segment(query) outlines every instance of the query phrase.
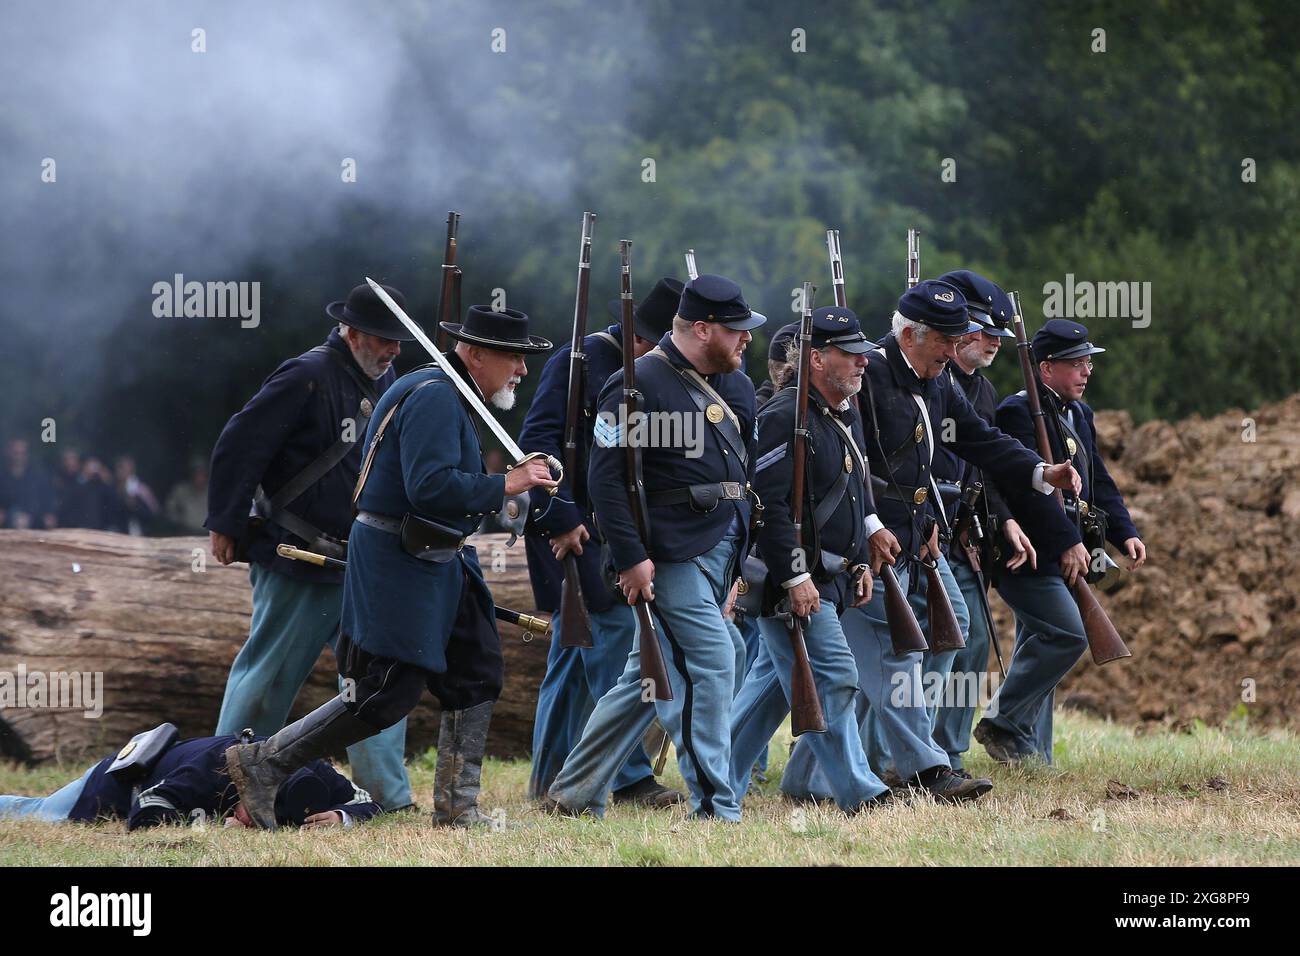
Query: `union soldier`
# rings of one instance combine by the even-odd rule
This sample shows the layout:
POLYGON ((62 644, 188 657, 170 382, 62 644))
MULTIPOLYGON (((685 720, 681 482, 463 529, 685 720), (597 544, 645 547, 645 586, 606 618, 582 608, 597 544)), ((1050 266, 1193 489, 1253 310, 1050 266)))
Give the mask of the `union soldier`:
POLYGON ((856 315, 848 308, 829 307, 814 312, 810 364, 806 499, 806 549, 797 538, 791 517, 794 434, 798 389, 782 388, 760 411, 755 489, 765 506, 765 521, 756 541, 767 568, 764 609, 759 625, 765 652, 748 675, 736 700, 732 718, 732 768, 734 789, 741 798, 748 786, 753 765, 789 711, 793 660, 791 633, 779 612, 792 612, 807 619, 804 636, 828 731, 807 736, 838 806, 849 813, 888 800, 892 792, 871 770, 862 747, 854 704, 858 683, 857 669, 838 617, 846 607, 860 607, 872 597, 866 515, 875 512, 862 453, 861 418, 849 399, 860 390, 872 343, 863 335, 856 315))
MULTIPOLYGON (((503 510, 507 498, 535 487, 556 487, 543 460, 531 458, 504 475, 486 474, 476 415, 442 368, 426 366, 405 375, 382 397, 371 419, 349 546, 338 657, 345 692, 264 742, 229 748, 227 765, 253 822, 274 829, 274 790, 294 769, 335 749, 372 736, 408 715, 427 687, 442 705, 434 799, 434 823, 464 826, 486 821, 477 808, 481 767, 492 708, 502 686, 502 660, 491 595, 483 579, 474 547, 464 544, 486 516, 503 510)), ((471 305, 464 324, 441 323, 458 344, 446 360, 484 400, 505 411, 514 406, 514 387, 527 374, 526 355, 549 351, 552 343, 528 333, 528 318, 523 312, 471 305)))
POLYGON ((739 820, 740 810, 730 771, 730 710, 734 692, 737 650, 722 613, 748 539, 756 433, 754 388, 741 369, 743 351, 765 318, 750 309, 734 281, 707 273, 685 285, 671 330, 652 351, 636 360, 636 380, 649 421, 695 423, 691 441, 666 442, 643 449, 642 461, 650 540, 642 542, 628 502, 623 442, 632 438, 621 430, 622 378, 613 375, 602 390, 587 484, 598 523, 607 540, 621 590, 630 605, 640 596, 651 603, 671 684, 672 701, 642 700, 638 635, 620 680, 597 704, 581 738, 549 790, 548 805, 570 813, 603 811, 609 785, 656 715, 674 741, 693 816, 739 820))
MULTIPOLYGON (((411 336, 365 284, 324 309, 337 326, 323 344, 281 364, 223 430, 213 450, 208 488, 208 527, 213 556, 223 564, 248 560, 253 608, 250 635, 232 664, 215 732, 233 735, 246 727, 269 735, 284 726, 295 698, 326 645, 336 649, 344 585, 342 572, 277 556, 276 546, 283 543, 341 558, 352 517, 351 494, 360 469, 362 449, 358 441, 375 406, 396 377, 392 363, 411 336)), ((348 758, 357 780, 389 810, 411 805, 411 791, 404 765, 405 722, 349 750, 348 758)), ((386 287, 395 300, 404 301, 400 291, 386 287)))
MULTIPOLYGON (((944 372, 958 339, 981 327, 969 320, 965 299, 955 287, 937 280, 925 280, 903 294, 893 317, 893 330, 882 346, 869 353, 866 402, 867 454, 872 475, 885 479, 886 489, 874 492, 879 514, 866 518, 872 537, 872 573, 901 553, 910 564, 938 555, 936 493, 932 471, 934 451, 941 442, 1009 488, 1035 489, 1045 496, 1054 487, 1072 487, 1079 479, 1067 462, 1048 467, 1037 456, 978 417, 963 393, 944 372), (936 425, 951 420, 951 441, 936 425)), ((978 798, 993 787, 990 779, 967 779, 952 773, 947 753, 933 742, 930 714, 924 705, 921 652, 894 654, 884 607, 883 585, 876 581, 874 598, 863 607, 846 610, 842 624, 858 666, 860 686, 877 718, 900 779, 927 790, 938 800, 954 802, 978 798)), ((813 794, 811 749, 800 741, 787 768, 782 787, 796 797, 813 794)), ((899 584, 907 586, 909 567, 898 569, 899 584)))
MULTIPOLYGON (((32 818, 50 821, 92 822, 99 819, 123 819, 128 831, 170 824, 190 824, 198 813, 214 819, 229 815, 230 825, 248 825, 250 821, 225 770, 224 757, 227 748, 241 741, 266 739, 248 734, 195 738, 174 743, 132 777, 122 778, 109 771, 123 754, 109 755, 74 781, 46 797, 0 796, 0 818, 32 818)), ((313 827, 346 826, 370 819, 384 810, 362 789, 353 784, 326 761, 316 760, 301 768, 281 785, 273 798, 276 821, 284 825, 313 827)))
MULTIPOLYGON (((616 683, 626 663, 636 631, 636 615, 605 578, 601 562, 602 539, 593 518, 587 491, 587 466, 599 394, 604 383, 622 368, 622 324, 585 336, 586 378, 575 475, 566 475, 556 496, 534 488, 526 544, 529 573, 537 609, 550 613, 559 612, 563 574, 561 560, 571 552, 576 556, 585 605, 590 619, 592 648, 561 647, 561 621, 554 616, 546 673, 538 692, 529 794, 542 799, 578 738, 597 700, 616 683)), ((518 439, 523 446, 561 458, 563 448, 571 345, 565 344, 547 361, 518 439)), ((635 354, 644 355, 670 330, 684 284, 674 278, 662 278, 634 311, 635 354)), ((645 746, 637 746, 613 782, 613 801, 629 800, 648 806, 671 806, 685 796, 656 782, 645 746)))
MULTIPOLYGON (((974 735, 996 761, 1011 762, 1035 755, 1051 763, 1054 689, 1088 647, 1081 616, 1069 590, 1079 575, 1088 575, 1090 563, 1105 561, 1105 541, 1124 551, 1133 570, 1145 562, 1146 549, 1097 448, 1092 409, 1081 400, 1093 370, 1092 356, 1106 351, 1089 343, 1087 328, 1072 320, 1051 319, 1032 337, 1031 350, 1041 377, 1040 399, 1045 414, 1056 418, 1061 428, 1047 428, 1054 459, 1074 463, 1082 477, 1081 487, 1066 495, 1066 511, 1052 503, 1012 497, 1012 508, 1020 515, 1040 557, 1036 567, 1001 576, 997 591, 1016 613, 1017 628, 1015 649, 1006 679, 996 695, 997 716, 982 718, 974 735)), ((1022 391, 1005 399, 997 409, 997 425, 1029 448, 1037 446, 1026 393, 1022 391)))

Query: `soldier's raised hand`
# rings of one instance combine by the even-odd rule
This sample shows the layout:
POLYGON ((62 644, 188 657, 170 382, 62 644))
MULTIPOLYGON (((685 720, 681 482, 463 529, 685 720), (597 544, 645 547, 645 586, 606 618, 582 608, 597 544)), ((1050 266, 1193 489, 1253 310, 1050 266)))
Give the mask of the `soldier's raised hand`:
POLYGON ((1076 496, 1081 493, 1082 485, 1081 478, 1070 462, 1062 462, 1044 468, 1042 477, 1045 482, 1053 487, 1063 490, 1071 490, 1076 496))
POLYGON ((544 459, 532 459, 518 465, 507 472, 505 482, 505 494, 508 496, 522 493, 536 487, 551 489, 558 487, 558 482, 552 479, 549 467, 544 459))

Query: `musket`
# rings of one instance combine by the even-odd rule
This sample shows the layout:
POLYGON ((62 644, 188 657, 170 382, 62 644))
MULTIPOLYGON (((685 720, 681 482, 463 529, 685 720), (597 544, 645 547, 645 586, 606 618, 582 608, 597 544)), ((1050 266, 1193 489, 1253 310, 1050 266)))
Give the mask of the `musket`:
POLYGON ((919 230, 909 228, 908 235, 907 288, 911 288, 920 283, 920 271, 919 230))
MULTIPOLYGON (((550 635, 550 621, 544 618, 528 614, 494 604, 494 615, 497 620, 517 625, 525 631, 524 643, 531 642, 531 634, 550 635)), ((287 544, 279 544, 276 549, 278 555, 287 559, 300 561, 331 569, 344 570, 348 563, 344 560, 293 547, 287 544)))
MULTIPOLYGON (((900 655, 915 651, 926 651, 928 647, 923 633, 891 565, 882 562, 879 575, 885 588, 885 601, 886 617, 891 636, 893 654, 900 655)), ((839 230, 828 230, 827 237, 836 306, 847 308, 847 302, 839 234, 839 230)), ((870 468, 864 456, 865 473, 864 484, 869 491, 871 481, 870 468)))
POLYGON ((450 321, 454 321, 460 314, 459 292, 461 271, 455 264, 457 249, 457 236, 460 214, 454 210, 448 212, 447 223, 447 234, 443 259, 438 308, 435 318, 435 332, 439 349, 445 351, 447 347, 447 336, 440 323, 448 320, 449 315, 453 317, 450 321))
MULTIPOLYGON (((939 652, 964 648, 965 644, 952 605, 937 569, 938 555, 932 555, 930 561, 918 560, 926 576, 927 617, 930 628, 930 651, 939 652)), ((909 228, 907 238, 908 243, 907 262, 907 288, 911 288, 920 283, 920 267, 919 230, 909 228)), ((944 506, 941 496, 936 496, 933 504, 942 519, 944 506)))
POLYGON ((983 491, 983 482, 971 481, 965 487, 960 498, 953 523, 953 543, 963 549, 976 580, 981 611, 988 631, 1002 678, 1006 678, 1006 671, 1000 647, 1000 642, 990 608, 980 554, 980 543, 983 539, 983 532, 976 510, 976 503, 983 491))
MULTIPOLYGON (((564 470, 562 464, 553 456, 538 452, 525 454, 486 407, 475 391, 461 376, 423 331, 376 281, 366 276, 367 282, 383 302, 413 335, 440 367, 470 406, 487 426, 513 460, 511 469, 534 459, 544 459, 551 471, 553 478, 558 482, 563 480, 564 470)), ((553 496, 557 488, 548 489, 553 496)))
MULTIPOLYGON (((1078 575, 1070 590, 1080 612, 1091 653, 1096 664, 1101 665, 1114 660, 1132 655, 1089 586, 1084 575, 1078 575)), ((1048 467, 1055 463, 1047 431, 1040 395, 1040 383, 1035 364, 1032 358, 1022 313, 1019 292, 1012 292, 1013 320, 1025 389, 1035 433, 1035 440, 1039 454, 1048 467)), ((1053 496, 1061 508, 1065 508, 1064 496, 1059 489, 1054 489, 1053 496)))
MULTIPOLYGON (((586 428, 586 356, 582 349, 586 331, 589 291, 592 236, 595 217, 592 212, 584 212, 583 218, 571 345, 563 452, 565 469, 569 476, 574 493, 574 502, 581 512, 584 508, 577 495, 579 429, 586 428)), ((593 647, 590 622, 582 591, 576 555, 571 550, 563 559, 563 577, 560 608, 560 642, 563 647, 593 647)))
MULTIPOLYGON (((630 273, 630 254, 631 240, 620 240, 621 267, 620 290, 622 316, 623 394, 625 421, 631 422, 635 413, 640 411, 642 397, 635 384, 635 370, 633 298, 630 273)), ((656 700, 671 701, 673 697, 651 609, 643 595, 637 594, 633 608, 638 618, 640 670, 643 687, 647 682, 656 700)), ((629 505, 639 537, 645 544, 649 543, 648 507, 646 503, 640 449, 625 433, 622 437, 625 455, 625 474, 629 505)))
MULTIPOLYGON (((792 448, 791 517, 796 540, 807 566, 811 565, 803 531, 803 510, 809 434, 808 411, 811 370, 812 304, 814 291, 811 282, 804 282, 799 341, 796 410, 792 448)), ((793 654, 790 701, 791 705, 792 734, 796 737, 806 732, 821 733, 827 729, 819 697, 811 669, 804 633, 804 619, 791 608, 787 623, 793 654)))
POLYGON ((693 248, 686 250, 685 256, 688 278, 691 280, 698 278, 699 273, 696 265, 695 252, 693 248))

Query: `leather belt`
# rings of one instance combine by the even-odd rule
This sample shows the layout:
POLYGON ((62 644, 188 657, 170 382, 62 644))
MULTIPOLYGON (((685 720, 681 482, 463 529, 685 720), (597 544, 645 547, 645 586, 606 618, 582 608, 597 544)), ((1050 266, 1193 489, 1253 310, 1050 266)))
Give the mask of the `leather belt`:
POLYGON ((359 511, 356 515, 356 521, 373 528, 394 535, 400 534, 401 524, 401 519, 381 515, 366 511, 359 511))
MULTIPOLYGON (((883 479, 872 475, 872 490, 876 497, 922 505, 932 496, 928 486, 912 486, 900 485, 896 492, 893 484, 887 482, 883 479)), ((949 505, 960 497, 960 485, 951 482, 935 480, 935 482, 946 505, 949 505)))
POLYGON ((684 504, 703 499, 724 500, 743 500, 747 497, 745 486, 735 480, 715 483, 701 484, 675 489, 647 493, 646 498, 649 505, 657 507, 684 504))

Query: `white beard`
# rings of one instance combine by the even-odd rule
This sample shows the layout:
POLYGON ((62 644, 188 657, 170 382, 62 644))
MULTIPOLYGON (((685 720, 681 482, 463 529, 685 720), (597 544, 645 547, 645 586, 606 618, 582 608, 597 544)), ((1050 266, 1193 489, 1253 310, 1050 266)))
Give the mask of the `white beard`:
POLYGON ((510 385, 506 385, 493 394, 489 400, 491 405, 496 408, 503 411, 509 411, 513 409, 516 399, 516 395, 514 390, 510 385))

